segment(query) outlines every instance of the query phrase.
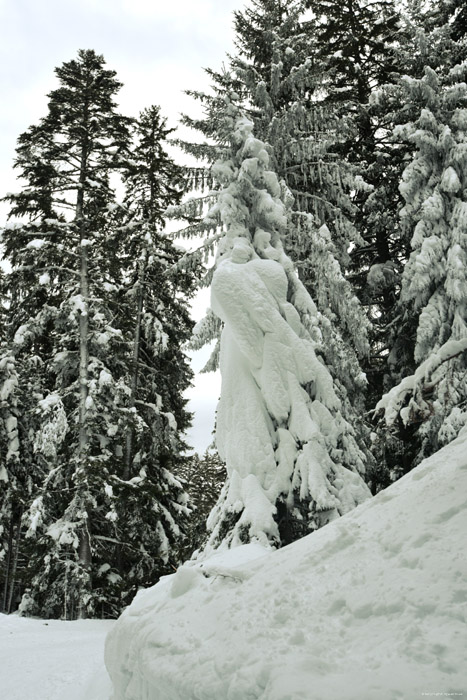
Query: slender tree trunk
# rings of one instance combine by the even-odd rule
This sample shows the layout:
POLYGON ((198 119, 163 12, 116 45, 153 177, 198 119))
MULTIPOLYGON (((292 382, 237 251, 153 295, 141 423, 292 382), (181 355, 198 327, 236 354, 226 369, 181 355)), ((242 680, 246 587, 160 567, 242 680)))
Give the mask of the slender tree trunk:
MULTIPOLYGON (((137 303, 133 350, 132 365, 131 388, 130 407, 134 407, 137 393, 139 368, 139 361, 141 337, 141 329, 143 312, 144 296, 144 290, 147 262, 147 249, 144 247, 141 256, 138 278, 137 303)), ((125 460, 123 476, 123 480, 128 480, 130 476, 131 461, 132 457, 133 437, 134 431, 132 426, 129 426, 126 438, 125 460)))
POLYGON ((91 544, 91 539, 89 527, 89 523, 80 531, 79 548, 79 559, 82 569, 82 573, 84 580, 80 586, 79 590, 78 609, 78 619, 86 619, 87 615, 86 594, 90 593, 92 588, 91 575, 91 565, 92 561, 91 544))
POLYGON ((8 589, 10 578, 11 556, 13 545, 13 533, 14 531, 13 516, 11 516, 9 524, 8 541, 8 551, 6 560, 5 565, 5 574, 3 594, 2 610, 6 613, 7 611, 8 593, 8 589))
MULTIPOLYGON (((79 422, 78 459, 79 469, 81 473, 79 482, 84 483, 87 466, 89 446, 89 436, 87 422, 88 377, 89 355, 89 292, 88 249, 84 217, 84 193, 87 171, 87 146, 86 140, 82 147, 80 174, 80 186, 78 190, 76 209, 76 222, 78 226, 80 241, 80 291, 82 306, 79 316, 79 348, 80 352, 79 375, 79 422)), ((80 588, 78 607, 78 616, 82 618, 86 617, 85 594, 91 590, 91 565, 92 561, 91 550, 89 514, 86 510, 86 520, 79 537, 79 561, 82 568, 84 580, 80 588)), ((83 492, 84 504, 85 509, 86 497, 83 492)))
POLYGON ((22 506, 19 512, 18 521, 17 532, 15 542, 13 560, 11 570, 9 596, 7 608, 7 614, 11 613, 12 609, 13 597, 16 584, 16 576, 19 553, 21 534, 21 523, 23 511, 22 506))

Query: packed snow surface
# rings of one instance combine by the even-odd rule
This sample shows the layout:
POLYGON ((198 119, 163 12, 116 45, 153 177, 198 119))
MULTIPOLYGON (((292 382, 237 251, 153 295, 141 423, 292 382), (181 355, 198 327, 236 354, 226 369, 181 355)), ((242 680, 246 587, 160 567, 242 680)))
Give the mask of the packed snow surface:
POLYGON ((106 663, 114 685, 114 700, 409 700, 427 695, 455 696, 467 693, 467 559, 465 552, 467 525, 467 430, 460 437, 375 498, 309 536, 281 550, 271 552, 253 544, 220 553, 201 563, 189 563, 138 596, 110 632, 106 646, 106 663))
POLYGON ((0 699, 5 700, 108 700, 110 683, 103 667, 103 648, 105 636, 115 621, 99 620, 65 621, 32 619, 12 615, 8 616, 0 614, 0 699))

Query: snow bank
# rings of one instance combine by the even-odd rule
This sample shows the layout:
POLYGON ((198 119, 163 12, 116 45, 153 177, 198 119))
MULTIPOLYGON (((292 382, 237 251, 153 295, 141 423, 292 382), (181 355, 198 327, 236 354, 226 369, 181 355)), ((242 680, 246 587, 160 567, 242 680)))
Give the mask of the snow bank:
POLYGON ((467 433, 465 429, 460 437, 375 498, 313 534, 281 550, 264 553, 259 545, 249 545, 218 554, 200 564, 187 564, 155 586, 139 594, 111 631, 106 644, 106 663, 114 685, 113 700, 161 699, 166 700, 324 700, 399 700, 429 695, 462 694, 467 689, 467 669, 464 656, 467 645, 467 559, 465 555, 465 534, 467 530, 467 433), (238 561, 242 555, 255 561, 238 561))

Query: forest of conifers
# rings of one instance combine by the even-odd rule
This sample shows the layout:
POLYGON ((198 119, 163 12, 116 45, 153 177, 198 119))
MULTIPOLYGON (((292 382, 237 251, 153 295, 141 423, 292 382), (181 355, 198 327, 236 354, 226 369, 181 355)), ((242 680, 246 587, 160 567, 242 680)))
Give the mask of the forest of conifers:
POLYGON ((196 549, 259 539, 276 548, 304 536, 391 483, 456 437, 467 420, 467 10, 462 0, 257 0, 234 14, 235 50, 221 70, 207 69, 212 88, 205 94, 188 85, 197 116, 183 115, 182 124, 193 129, 193 142, 181 141, 155 105, 133 118, 118 110, 118 77, 95 50, 83 50, 58 68, 45 116, 19 136, 14 162, 19 191, 2 194, 11 211, 1 230, 0 320, 0 610, 49 617, 117 616, 139 588, 172 571, 196 549), (184 434, 191 421, 184 396, 192 376, 187 351, 219 339, 206 369, 224 367, 216 453, 190 457, 184 434), (198 287, 213 284, 213 308, 193 331, 189 305, 198 287), (177 245, 177 235, 194 239, 193 253, 177 245), (164 232, 168 217, 177 220, 178 235, 164 232))

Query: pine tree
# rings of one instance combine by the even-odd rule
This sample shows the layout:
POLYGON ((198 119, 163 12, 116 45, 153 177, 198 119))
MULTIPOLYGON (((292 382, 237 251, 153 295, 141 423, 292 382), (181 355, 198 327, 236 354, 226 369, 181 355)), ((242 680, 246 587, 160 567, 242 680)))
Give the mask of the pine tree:
MULTIPOLYGON (((346 420, 355 426, 354 436, 345 452, 346 466, 357 466, 362 473, 370 466, 371 456, 368 448, 368 429, 362 421, 367 383, 361 365, 369 352, 368 338, 369 322, 345 274, 350 262, 348 250, 362 242, 352 221, 354 210, 350 197, 350 189, 365 187, 362 178, 356 179, 332 146, 339 138, 337 130, 346 131, 334 118, 331 108, 322 109, 322 85, 320 66, 316 58, 314 23, 302 24, 303 4, 292 0, 256 0, 251 6, 235 14, 237 54, 230 58, 228 71, 222 73, 208 72, 213 81, 213 95, 190 92, 205 106, 205 118, 196 120, 185 118, 184 123, 199 130, 209 139, 209 147, 183 144, 190 152, 211 162, 223 157, 223 142, 213 143, 212 139, 218 132, 224 108, 223 98, 232 93, 254 124, 255 134, 273 147, 270 153, 274 169, 293 195, 289 200, 291 214, 283 242, 285 250, 297 266, 300 278, 316 301, 322 341, 320 351, 333 377, 346 420)), ((209 318, 198 330, 196 345, 213 337, 215 326, 209 318)), ((217 348, 208 368, 213 367, 218 353, 217 348)))
MULTIPOLYGON (((426 69, 434 70, 444 84, 451 69, 466 58, 465 41, 458 41, 453 19, 447 19, 455 3, 408 2, 403 17, 404 27, 399 44, 396 48, 397 59, 405 74, 413 79, 413 83, 406 77, 382 88, 372 98, 376 111, 385 117, 386 124, 392 131, 390 143, 392 178, 392 187, 406 177, 403 171, 407 163, 418 160, 416 139, 408 136, 408 123, 416 124, 428 98, 424 77, 426 69)), ((405 213, 410 204, 400 193, 398 198, 387 201, 386 208, 398 213, 399 221, 390 239, 392 251, 392 265, 374 265, 367 278, 370 286, 381 290, 393 288, 392 321, 384 323, 384 313, 376 323, 382 341, 381 346, 384 356, 385 379, 382 388, 387 391, 403 382, 419 370, 415 356, 418 314, 403 292, 408 269, 406 264, 413 250, 412 236, 416 221, 409 222, 405 213)), ((377 429, 378 438, 374 445, 380 467, 377 477, 383 486, 412 468, 420 457, 420 437, 417 421, 405 423, 398 419, 398 427, 389 431, 381 423, 377 429)))
POLYGON ((164 210, 180 201, 182 190, 181 170, 164 150, 170 131, 156 106, 143 111, 135 127, 135 140, 123 174, 126 192, 122 209, 123 215, 115 234, 115 246, 118 250, 118 269, 124 281, 116 298, 121 329, 131 348, 129 371, 128 420, 124 449, 122 478, 113 482, 115 529, 118 541, 119 574, 123 580, 122 602, 126 603, 137 588, 172 570, 178 559, 183 532, 188 525, 187 495, 174 474, 181 459, 180 454, 186 447, 181 434, 190 426, 191 416, 187 411, 183 393, 190 384, 192 373, 182 347, 190 337, 192 326, 187 303, 194 290, 195 278, 192 272, 185 272, 176 265, 181 255, 164 231, 164 210))
POLYGON ((397 128, 398 135, 414 144, 416 151, 404 172, 400 188, 406 204, 401 212, 403 225, 411 235, 411 252, 403 273, 400 306, 406 322, 413 327, 413 359, 414 373, 404 379, 382 400, 377 408, 386 411, 386 419, 390 424, 399 422, 399 429, 406 441, 409 436, 417 447, 416 463, 456 437, 467 418, 465 407, 467 401, 465 351, 467 335, 466 277, 467 249, 464 241, 467 212, 465 197, 467 98, 465 87, 466 67, 465 62, 451 69, 446 78, 441 78, 428 66, 422 79, 406 78, 404 84, 406 103, 418 108, 418 118, 397 128))
POLYGON ((19 399, 19 380, 15 365, 15 359, 3 345, 0 355, 0 492, 1 496, 0 505, 0 553, 1 573, 0 578, 1 590, 0 608, 5 612, 10 613, 15 585, 17 559, 21 534, 21 521, 25 503, 24 499, 26 482, 24 470, 20 467, 19 456, 19 438, 18 429, 19 399))
POLYGON ((368 491, 358 474, 343 467, 342 438, 349 429, 340 412, 341 406, 328 371, 316 355, 317 310, 297 276, 290 260, 284 253, 281 241, 287 226, 287 217, 277 176, 269 167, 269 155, 265 144, 252 136, 252 123, 240 114, 233 102, 225 98, 224 115, 218 134, 218 143, 231 144, 229 157, 215 164, 211 173, 221 186, 216 203, 206 215, 207 224, 216 221, 226 230, 218 245, 217 262, 212 281, 212 309, 224 324, 221 341, 220 364, 223 379, 216 431, 216 441, 220 456, 226 463, 228 478, 219 500, 208 521, 209 538, 208 547, 254 540, 275 545, 292 541, 323 524, 367 497, 368 491))
POLYGON ((139 586, 149 584, 176 564, 188 511, 186 494, 172 472, 185 446, 182 435, 191 422, 183 392, 192 377, 182 346, 192 332, 187 303, 195 285, 192 272, 183 272, 177 262, 181 254, 162 231, 164 209, 181 198, 181 173, 163 148, 169 131, 157 108, 146 109, 132 130, 135 144, 130 148, 131 120, 117 113, 113 97, 121 85, 93 51, 80 51, 77 59, 56 70, 61 86, 50 94, 49 114, 20 137, 16 165, 29 186, 7 198, 12 204, 11 215, 23 218, 4 229, 5 254, 11 265, 3 286, 10 351, 18 367, 30 369, 34 388, 28 405, 21 408, 24 423, 36 421, 29 457, 37 479, 23 516, 29 562, 30 591, 22 612, 69 618, 94 614, 115 615, 129 602, 139 586), (114 172, 120 177, 128 193, 120 204, 111 186, 114 172))
MULTIPOLYGON (((9 303, 10 344, 19 360, 32 354, 37 357, 37 404, 34 410, 41 415, 41 428, 34 448, 43 472, 42 493, 32 506, 30 536, 39 538, 36 555, 37 571, 34 584, 37 602, 45 614, 56 614, 62 597, 63 580, 69 581, 68 600, 61 613, 84 616, 91 609, 92 521, 105 505, 95 494, 104 494, 106 468, 114 456, 111 451, 102 450, 99 435, 108 406, 118 403, 101 391, 108 361, 121 373, 118 356, 120 332, 113 327, 106 296, 109 283, 111 251, 105 247, 108 234, 107 209, 116 198, 110 186, 110 174, 118 166, 118 154, 127 148, 129 120, 117 113, 114 97, 121 85, 115 78, 115 72, 106 69, 104 59, 93 51, 80 51, 77 58, 56 69, 59 87, 49 94, 48 114, 19 137, 15 164, 27 186, 18 193, 6 196, 11 205, 10 216, 21 216, 21 222, 4 229, 5 255, 13 268, 4 281, 9 303), (45 566, 38 561, 45 553, 45 566), (112 359, 108 351, 113 349, 117 351, 112 359), (62 430, 54 430, 61 420, 62 430)), ((125 391, 122 385, 119 398, 124 399, 125 391)))

